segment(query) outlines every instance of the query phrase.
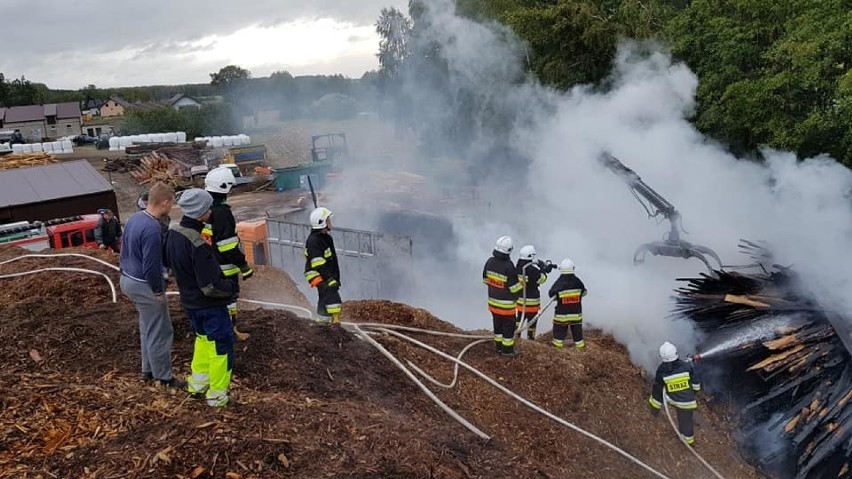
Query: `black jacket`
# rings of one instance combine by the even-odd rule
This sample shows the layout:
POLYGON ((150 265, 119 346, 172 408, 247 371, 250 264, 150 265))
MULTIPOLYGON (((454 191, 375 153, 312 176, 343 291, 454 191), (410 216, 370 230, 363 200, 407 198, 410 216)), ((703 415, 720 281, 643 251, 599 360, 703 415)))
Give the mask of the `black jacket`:
POLYGON ((187 309, 201 309, 228 305, 236 291, 233 282, 223 277, 219 265, 214 256, 214 249, 202 238, 200 233, 204 225, 196 220, 183 216, 179 224, 171 227, 166 237, 165 252, 165 262, 167 267, 171 268, 179 288, 181 304, 187 309))
POLYGON ((308 237, 305 243, 305 278, 312 287, 340 287, 340 272, 338 259, 332 236, 322 230, 313 230, 308 237))
POLYGON ((246 271, 250 269, 243 252, 239 238, 236 231, 236 222, 229 205, 226 204, 222 198, 216 198, 211 208, 211 214, 205 227, 201 235, 210 237, 210 242, 214 249, 214 255, 226 277, 234 277, 241 271, 246 271))
POLYGON ((696 392, 701 390, 701 386, 693 367, 692 363, 678 359, 672 362, 664 362, 657 369, 649 403, 657 410, 662 406, 662 396, 664 386, 669 404, 682 409, 697 409, 696 392))
MULTIPOLYGON (((531 260, 518 260, 517 265, 517 272, 520 280, 525 286, 525 293, 528 305, 532 299, 532 304, 540 304, 540 286, 546 282, 547 278, 547 274, 541 271, 536 263, 531 260)), ((524 290, 519 296, 519 305, 522 301, 524 296, 524 290)))
POLYGON ((495 251, 485 264, 482 275, 483 281, 487 286, 489 311, 499 315, 514 315, 516 310, 516 303, 522 288, 517 271, 508 254, 495 251))
POLYGON ((557 299, 555 310, 554 322, 578 322, 582 321, 582 297, 586 295, 587 291, 582 281, 574 274, 563 273, 550 288, 548 296, 557 299))
POLYGON ((120 223, 117 218, 114 217, 108 221, 102 216, 98 220, 97 225, 94 231, 95 240, 99 244, 111 245, 117 243, 122 234, 122 231, 120 223))

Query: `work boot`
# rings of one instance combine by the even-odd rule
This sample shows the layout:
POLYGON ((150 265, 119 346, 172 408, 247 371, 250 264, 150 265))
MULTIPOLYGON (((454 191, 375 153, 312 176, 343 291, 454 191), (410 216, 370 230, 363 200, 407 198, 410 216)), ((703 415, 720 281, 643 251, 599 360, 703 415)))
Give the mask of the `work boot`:
POLYGON ((496 342, 495 340, 496 351, 499 355, 500 354, 503 352, 503 347, 501 342, 496 342))
POLYGON ((247 333, 243 333, 238 330, 236 326, 234 326, 233 329, 235 336, 238 341, 243 341, 247 340, 250 336, 251 335, 247 333))
POLYGON ((503 346, 502 350, 501 355, 507 357, 516 357, 519 353, 513 348, 515 347, 509 347, 503 346))
POLYGON ((161 380, 163 379, 158 380, 160 386, 165 387, 163 388, 178 389, 185 390, 187 385, 184 381, 178 379, 173 377, 169 380, 161 380))
POLYGON ((148 382, 154 380, 153 376, 151 372, 145 372, 140 375, 140 379, 144 382, 148 382))

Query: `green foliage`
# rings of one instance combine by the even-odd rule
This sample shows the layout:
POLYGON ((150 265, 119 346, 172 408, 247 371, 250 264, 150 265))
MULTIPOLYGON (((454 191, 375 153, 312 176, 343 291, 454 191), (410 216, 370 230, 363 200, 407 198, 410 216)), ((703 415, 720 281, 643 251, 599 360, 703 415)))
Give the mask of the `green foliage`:
POLYGON ((251 72, 236 65, 229 65, 220 69, 218 72, 210 74, 212 86, 220 88, 227 91, 251 78, 251 72))
POLYGON ((189 139, 200 136, 233 134, 236 130, 229 107, 225 104, 205 104, 200 108, 184 108, 179 110, 169 107, 164 107, 147 110, 132 109, 125 114, 125 125, 123 133, 127 135, 159 132, 182 131, 186 132, 189 139))
POLYGON ((44 96, 42 87, 43 85, 34 84, 24 77, 14 79, 10 81, 6 79, 4 75, 0 72, 0 105, 7 107, 16 106, 28 105, 41 103, 44 96))
POLYGON ((852 119, 849 72, 852 67, 852 3, 848 0, 785 0, 769 3, 752 0, 695 0, 668 25, 667 31, 676 55, 686 61, 701 79, 698 94, 699 108, 694 121, 699 129, 728 143, 736 152, 746 152, 763 145, 795 151, 803 157, 826 153, 852 166, 852 119))

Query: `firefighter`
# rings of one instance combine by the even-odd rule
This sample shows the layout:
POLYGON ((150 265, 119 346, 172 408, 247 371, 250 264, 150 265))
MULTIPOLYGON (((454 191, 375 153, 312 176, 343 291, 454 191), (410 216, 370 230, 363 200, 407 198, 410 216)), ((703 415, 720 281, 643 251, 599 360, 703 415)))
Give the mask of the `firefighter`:
POLYGON ((556 282, 552 285, 549 291, 549 297, 556 300, 555 312, 553 322, 553 333, 552 346, 563 349, 565 338, 570 327, 575 347, 579 350, 585 349, 582 327, 582 297, 586 295, 587 291, 583 283, 575 274, 575 265, 570 259, 566 258, 559 264, 560 275, 556 282))
POLYGON ((488 306, 492 316, 495 346, 498 353, 509 356, 515 356, 514 343, 515 321, 518 297, 522 289, 517 270, 510 257, 513 247, 513 239, 508 236, 502 236, 496 242, 492 255, 485 264, 483 271, 483 281, 487 286, 488 306))
POLYGON ((210 193, 194 188, 183 191, 178 200, 183 216, 178 224, 172 226, 167 235, 165 247, 165 257, 174 274, 180 294, 180 301, 189 318, 196 336, 191 366, 192 375, 187 378, 187 391, 193 395, 206 397, 207 405, 214 407, 225 407, 229 402, 228 391, 231 380, 234 360, 234 334, 228 309, 228 305, 236 293, 235 282, 222 276, 219 262, 215 258, 216 251, 200 234, 212 212, 213 199, 210 193))
POLYGON ((331 233, 333 213, 325 207, 318 207, 310 214, 310 222, 312 230, 305 243, 305 278, 311 287, 316 287, 318 291, 317 316, 316 321, 322 324, 339 324, 342 302, 339 292, 340 285, 340 270, 336 251, 331 233))
POLYGON ((120 250, 121 236, 122 232, 121 225, 115 217, 114 213, 109 209, 102 209, 98 211, 101 215, 97 223, 94 233, 95 239, 100 249, 109 249, 117 254, 120 250))
POLYGON ((243 341, 249 338, 249 334, 240 332, 237 328, 237 303, 239 292, 239 277, 247 281, 253 274, 253 270, 248 263, 242 250, 240 240, 236 231, 236 222, 229 205, 226 203, 227 197, 236 181, 232 171, 226 167, 218 167, 208 172, 205 178, 205 190, 210 193, 214 200, 209 218, 201 234, 214 248, 216 259, 219 263, 224 277, 234 284, 235 293, 228 307, 235 334, 237 339, 243 341))
POLYGON ((688 445, 694 445, 694 412, 697 408, 696 392, 700 391, 701 386, 691 363, 679 359, 677 349, 673 344, 666 342, 659 348, 659 355, 662 363, 657 370, 649 402, 655 415, 659 414, 662 405, 663 393, 668 404, 674 406, 677 412, 678 426, 680 436, 688 445))
MULTIPOLYGON (((540 286, 546 282, 548 271, 542 270, 541 265, 534 260, 537 254, 533 245, 526 245, 521 248, 517 268, 519 279, 524 289, 517 302, 517 313, 515 323, 516 330, 524 320, 530 321, 541 309, 540 286)), ((530 324, 527 333, 528 339, 533 340, 536 334, 536 328, 535 324, 530 324)))

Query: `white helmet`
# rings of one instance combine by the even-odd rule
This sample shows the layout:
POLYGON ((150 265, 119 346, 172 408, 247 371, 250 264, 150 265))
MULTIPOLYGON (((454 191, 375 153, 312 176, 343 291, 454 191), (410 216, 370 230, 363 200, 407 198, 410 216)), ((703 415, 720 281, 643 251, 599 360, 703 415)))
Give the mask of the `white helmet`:
POLYGON ((660 357, 663 362, 672 362, 678 359, 678 354, 676 346, 675 346, 669 342, 665 342, 660 346, 659 353, 660 357))
POLYGON ((575 269, 575 266, 572 260, 568 258, 564 258, 560 264, 560 272, 562 273, 566 273, 573 274, 575 269))
POLYGON ((513 241, 511 237, 507 236, 501 236, 496 242, 494 250, 501 253, 510 254, 513 249, 513 241))
POLYGON ((533 245, 524 245, 520 250, 520 259, 525 260, 532 260, 537 254, 537 253, 533 245))
POLYGON ((323 207, 318 207, 312 211, 310 217, 310 221, 312 229, 325 229, 328 225, 328 221, 333 215, 331 211, 327 208, 323 207))
POLYGON ((211 192, 228 194, 236 182, 234 175, 230 168, 222 166, 220 166, 208 172, 205 178, 205 187, 206 191, 211 192))

